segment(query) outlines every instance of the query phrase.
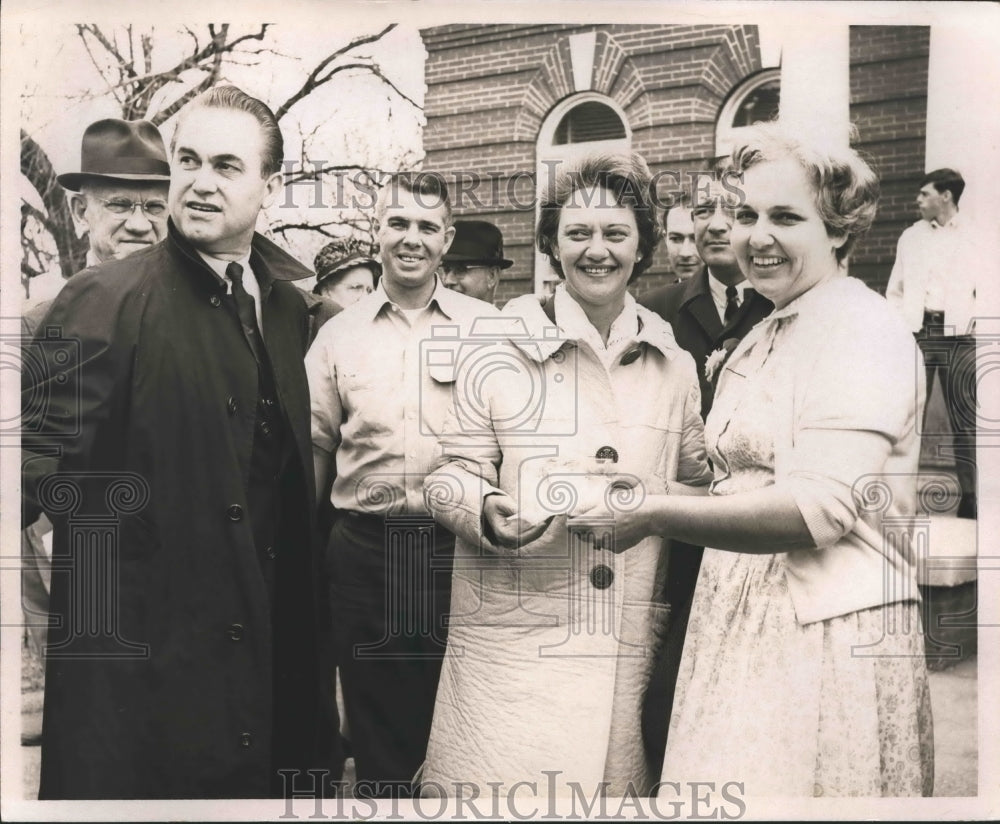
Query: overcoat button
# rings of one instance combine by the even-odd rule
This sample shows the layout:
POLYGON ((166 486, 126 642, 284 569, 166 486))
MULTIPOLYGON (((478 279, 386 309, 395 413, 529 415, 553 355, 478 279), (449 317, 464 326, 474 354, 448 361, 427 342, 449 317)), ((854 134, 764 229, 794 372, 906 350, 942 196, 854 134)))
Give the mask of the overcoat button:
POLYGON ((618 452, 612 446, 602 446, 597 451, 595 457, 599 460, 609 460, 613 462, 618 462, 619 456, 618 452))
POLYGON ((614 580, 614 573, 612 569, 607 566, 602 564, 594 567, 591 571, 590 576, 592 585, 597 589, 602 590, 611 586, 614 580))
POLYGON ((227 517, 234 522, 239 522, 243 517, 243 509, 239 504, 235 504, 228 507, 227 512, 227 517))
POLYGON ((621 357, 620 362, 621 365, 628 365, 639 359, 642 353, 641 349, 637 348, 628 351, 621 357))
POLYGON ((266 422, 262 422, 260 426, 260 430, 263 436, 268 437, 270 436, 272 431, 270 424, 266 422))
POLYGON ((232 641, 237 642, 243 639, 244 626, 238 623, 234 623, 227 629, 226 633, 232 641))
POLYGON ((227 410, 230 415, 235 415, 238 409, 237 402, 233 396, 229 396, 227 403, 227 410))
POLYGON ((220 306, 222 302, 219 296, 214 294, 210 297, 209 301, 212 306, 216 308, 220 306))
POLYGON ((268 560, 275 560, 277 554, 276 549, 272 546, 268 546, 265 551, 265 554, 268 560))
POLYGON ((251 733, 247 732, 243 732, 240 736, 240 746, 243 748, 247 748, 251 747, 252 743, 252 737, 251 733))

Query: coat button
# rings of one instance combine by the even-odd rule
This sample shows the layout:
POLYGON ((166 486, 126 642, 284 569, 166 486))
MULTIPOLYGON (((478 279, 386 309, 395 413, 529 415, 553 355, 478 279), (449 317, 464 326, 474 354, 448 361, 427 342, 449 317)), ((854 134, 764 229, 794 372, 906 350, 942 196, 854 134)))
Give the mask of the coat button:
POLYGON ((251 747, 252 743, 252 737, 251 733, 247 732, 243 732, 240 736, 240 746, 243 748, 247 748, 251 747))
POLYGON ((597 589, 601 590, 606 589, 611 586, 614 580, 614 573, 612 569, 607 566, 602 564, 594 567, 591 571, 590 578, 592 585, 597 589))
POLYGON ((229 396, 227 400, 227 411, 231 416, 236 414, 238 409, 237 402, 233 396, 229 396))
POLYGON ((274 560, 277 555, 276 549, 272 546, 268 546, 265 551, 265 555, 268 560, 274 560))
POLYGON ((595 457, 599 460, 609 460, 612 462, 618 462, 619 456, 618 452, 612 446, 602 446, 596 452, 595 457))
POLYGON ((265 421, 260 424, 260 428, 261 434, 265 437, 270 437, 272 431, 271 427, 269 423, 265 421))
POLYGON ((226 633, 230 639, 235 642, 242 641, 244 629, 243 625, 238 623, 234 623, 227 629, 226 633))
POLYGON ((222 302, 220 296, 213 294, 209 300, 211 306, 216 308, 220 306, 222 302))
POLYGON ((640 358, 642 351, 640 348, 635 348, 627 352, 621 357, 620 362, 621 365, 628 365, 634 362, 640 358))
POLYGON ((243 517, 243 509, 239 504, 235 504, 228 507, 226 512, 228 519, 234 522, 239 522, 243 517))

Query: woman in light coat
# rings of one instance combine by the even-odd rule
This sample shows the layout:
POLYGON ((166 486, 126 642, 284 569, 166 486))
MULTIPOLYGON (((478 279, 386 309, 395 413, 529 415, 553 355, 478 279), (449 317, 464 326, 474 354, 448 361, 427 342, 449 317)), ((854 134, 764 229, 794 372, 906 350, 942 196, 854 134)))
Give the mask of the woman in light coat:
POLYGON ((539 795, 567 795, 573 782, 587 795, 646 794, 657 776, 650 775, 640 736, 640 704, 654 654, 669 620, 669 606, 661 597, 670 562, 661 538, 644 538, 616 553, 610 535, 591 540, 567 530, 566 512, 599 500, 613 507, 636 507, 647 489, 687 495, 702 492, 710 477, 704 450, 698 386, 692 358, 678 347, 668 324, 635 302, 626 287, 649 266, 659 236, 649 171, 637 155, 586 158, 578 168, 560 172, 542 208, 537 243, 564 281, 544 306, 533 295, 515 299, 504 310, 509 324, 452 352, 458 375, 453 436, 442 441, 447 462, 427 479, 425 488, 434 517, 457 535, 449 641, 422 778, 424 793, 457 794, 459 781, 488 793, 487 782, 534 782, 539 795))

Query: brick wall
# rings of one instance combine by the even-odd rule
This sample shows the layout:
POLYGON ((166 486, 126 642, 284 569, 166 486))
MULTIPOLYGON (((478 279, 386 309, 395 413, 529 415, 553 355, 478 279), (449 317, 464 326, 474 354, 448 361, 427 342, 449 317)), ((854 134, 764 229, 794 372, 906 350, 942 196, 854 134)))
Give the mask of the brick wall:
POLYGON ((924 171, 928 66, 930 28, 921 26, 850 26, 850 118, 859 130, 858 148, 868 156, 880 175, 882 192, 877 219, 869 235, 860 242, 853 256, 851 272, 884 293, 895 256, 896 243, 903 230, 917 219, 915 197, 924 171))
MULTIPOLYGON (((497 294, 497 303, 533 289, 534 175, 538 132, 548 112, 574 90, 568 36, 575 33, 597 32, 592 89, 613 98, 625 112, 633 133, 632 147, 646 158, 653 171, 702 169, 714 153, 715 119, 726 94, 746 76, 760 68, 758 36, 754 26, 656 26, 572 24, 568 25, 502 26, 452 25, 422 31, 427 52, 424 145, 426 156, 423 169, 438 171, 450 178, 457 196, 457 217, 477 216, 495 222, 504 233, 506 253, 515 263, 505 273, 497 294), (485 176, 474 191, 455 178, 470 172, 485 176)), ((661 285, 667 278, 663 248, 659 248, 653 265, 634 288, 638 293, 661 285)))
MULTIPOLYGON (((716 118, 725 98, 737 84, 761 68, 756 26, 686 25, 567 24, 563 25, 452 25, 423 30, 422 35, 427 51, 424 145, 426 153, 424 168, 452 176, 453 192, 466 187, 455 209, 459 217, 478 216, 495 222, 504 232, 506 251, 516 264, 506 271, 498 292, 498 302, 533 288, 534 178, 537 136, 546 116, 561 100, 574 93, 568 38, 574 33, 597 32, 592 87, 621 105, 632 129, 632 147, 645 157, 653 171, 676 170, 683 173, 702 169, 713 155, 716 118), (474 190, 453 177, 473 173, 484 176, 474 190)), ((850 115, 860 132, 859 148, 872 159, 882 178, 883 196, 876 224, 854 253, 851 273, 884 291, 901 231, 916 219, 913 202, 924 167, 929 28, 912 26, 852 26, 850 32, 850 115)), ((634 288, 638 294, 666 281, 665 256, 661 245, 653 265, 634 288)))

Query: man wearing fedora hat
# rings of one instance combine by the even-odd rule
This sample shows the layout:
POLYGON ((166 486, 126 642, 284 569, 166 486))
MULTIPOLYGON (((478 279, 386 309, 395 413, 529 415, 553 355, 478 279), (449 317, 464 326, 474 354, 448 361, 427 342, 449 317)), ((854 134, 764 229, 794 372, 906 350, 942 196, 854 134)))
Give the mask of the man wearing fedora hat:
POLYGON ((451 247, 443 259, 442 270, 442 282, 446 287, 492 304, 499 279, 501 270, 509 268, 514 262, 503 257, 503 238, 500 229, 487 220, 455 221, 456 234, 451 247))
MULTIPOLYGON (((104 119, 88 125, 82 139, 80 172, 58 175, 57 181, 70 192, 69 201, 71 213, 80 233, 88 236, 87 266, 122 257, 161 241, 166 235, 169 166, 162 138, 156 127, 147 121, 104 119)), ((44 515, 22 532, 22 594, 34 655, 43 656, 48 628, 43 618, 48 611, 51 564, 46 542, 52 526, 44 515)), ((22 334, 32 338, 53 303, 50 298, 31 307, 22 315, 22 334)), ((26 735, 21 739, 28 744, 39 744, 41 735, 26 735)))
MULTIPOLYGON (((120 259, 160 241, 166 236, 169 166, 163 140, 157 128, 147 120, 130 121, 111 118, 94 122, 87 127, 82 138, 80 171, 57 175, 57 181, 70 192, 69 207, 79 234, 88 236, 87 267, 114 259, 120 259)), ((52 304, 51 300, 35 305, 23 315, 23 329, 26 334, 32 335, 52 304)))
POLYGON ((58 175, 57 180, 62 186, 74 193, 70 200, 73 218, 89 235, 88 265, 121 258, 162 240, 166 236, 167 205, 166 201, 170 172, 162 138, 156 127, 147 121, 128 121, 117 119, 106 119, 90 124, 82 139, 80 172, 58 175))
MULTIPOLYGON (((44 511, 54 523, 53 570, 39 797, 43 799, 277 798, 285 792, 285 776, 322 766, 338 771, 335 706, 322 695, 334 672, 318 629, 327 625, 314 536, 315 517, 308 389, 303 361, 307 339, 306 305, 293 281, 310 276, 309 270, 254 230, 259 214, 281 193, 283 144, 277 121, 268 106, 233 86, 205 91, 181 109, 170 149, 169 217, 164 241, 73 276, 53 303, 36 361, 45 365, 22 373, 22 474, 26 523, 44 511), (51 339, 48 327, 62 327, 62 338, 51 339), (65 352, 80 355, 74 372, 65 352)), ((146 156, 139 151, 118 174, 149 174, 146 156)), ((108 173, 112 167, 90 162, 88 172, 108 173)))

